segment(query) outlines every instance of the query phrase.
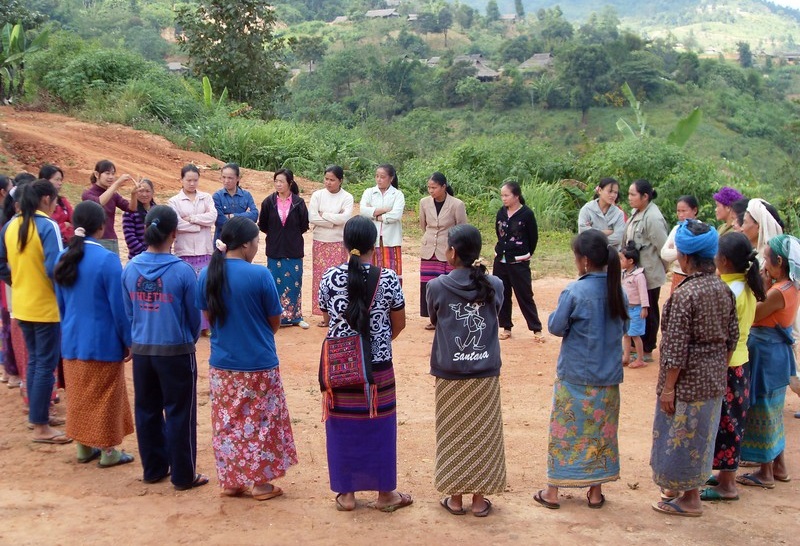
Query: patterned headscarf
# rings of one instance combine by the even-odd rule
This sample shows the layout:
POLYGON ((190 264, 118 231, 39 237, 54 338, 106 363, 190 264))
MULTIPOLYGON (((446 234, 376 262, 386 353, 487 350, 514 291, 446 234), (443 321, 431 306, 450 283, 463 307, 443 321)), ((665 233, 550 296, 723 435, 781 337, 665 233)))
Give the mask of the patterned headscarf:
POLYGON ((797 285, 800 281, 800 241, 791 235, 781 234, 770 239, 768 244, 772 252, 779 256, 788 262, 789 266, 789 278, 797 285))

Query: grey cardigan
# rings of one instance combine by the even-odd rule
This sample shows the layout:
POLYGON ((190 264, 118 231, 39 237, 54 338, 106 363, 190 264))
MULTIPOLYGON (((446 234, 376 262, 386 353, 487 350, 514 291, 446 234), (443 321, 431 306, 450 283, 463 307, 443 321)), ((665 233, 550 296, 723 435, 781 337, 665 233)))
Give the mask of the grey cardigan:
POLYGON ((644 270, 648 290, 660 287, 666 282, 666 272, 668 265, 661 259, 660 252, 668 237, 668 230, 666 222, 657 206, 650 202, 644 211, 636 211, 629 218, 623 242, 623 248, 629 240, 633 240, 640 252, 639 264, 644 270))

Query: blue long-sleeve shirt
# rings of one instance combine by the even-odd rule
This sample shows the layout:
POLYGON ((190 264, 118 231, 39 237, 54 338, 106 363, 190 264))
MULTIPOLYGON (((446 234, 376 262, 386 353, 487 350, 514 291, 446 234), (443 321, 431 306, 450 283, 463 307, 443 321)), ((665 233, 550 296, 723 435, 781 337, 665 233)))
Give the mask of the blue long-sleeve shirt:
POLYGON ((76 282, 71 286, 56 285, 56 295, 61 318, 61 349, 63 358, 109 362, 119 362, 123 360, 126 350, 131 344, 131 327, 123 305, 121 282, 122 267, 118 256, 102 247, 94 239, 87 237, 84 243, 84 256, 79 264, 76 282))
POLYGON ((559 296, 557 307, 548 319, 548 329, 551 334, 563 338, 557 364, 557 376, 561 379, 577 385, 610 386, 620 384, 623 378, 622 351, 622 338, 626 329, 627 320, 611 317, 609 307, 605 273, 589 273, 570 283, 559 296))
POLYGON ((237 187, 236 191, 232 196, 224 187, 214 193, 212 197, 218 214, 215 223, 215 229, 214 240, 218 239, 222 229, 228 219, 227 215, 231 214, 234 216, 244 216, 256 222, 258 218, 258 209, 251 194, 247 191, 237 187))

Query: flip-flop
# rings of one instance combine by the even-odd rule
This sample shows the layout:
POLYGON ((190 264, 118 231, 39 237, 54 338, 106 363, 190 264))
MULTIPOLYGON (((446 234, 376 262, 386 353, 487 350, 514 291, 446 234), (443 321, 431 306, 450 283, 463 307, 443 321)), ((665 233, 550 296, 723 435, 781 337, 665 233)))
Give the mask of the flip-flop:
POLYGON ((736 477, 735 481, 739 484, 746 486, 760 487, 766 489, 771 489, 775 488, 775 483, 766 483, 762 481, 753 474, 751 473, 747 473, 736 477))
POLYGON ((690 512, 683 509, 674 501, 660 501, 652 504, 652 507, 655 511, 674 516, 691 517, 698 517, 702 516, 702 512, 690 512), (670 509, 664 508, 669 507, 670 509))
POLYGON ((701 491, 700 496, 701 501, 735 501, 739 500, 739 496, 737 495, 734 497, 725 497, 720 493, 716 490, 711 488, 706 488, 701 491))
POLYGON ((541 331, 537 332, 533 332, 533 338, 534 342, 539 343, 545 343, 546 339, 541 331))
POLYGON ((482 510, 477 512, 473 512, 473 516, 478 517, 485 517, 489 515, 492 509, 492 504, 490 500, 484 497, 484 501, 486 502, 486 507, 482 510))
POLYGON ((629 369, 634 369, 645 368, 647 365, 646 361, 638 360, 633 360, 635 361, 629 363, 628 366, 629 369))
POLYGON ((504 330, 499 333, 498 338, 501 340, 505 340, 511 338, 511 331, 509 330, 504 330))
POLYGON ((404 507, 410 506, 413 502, 412 496, 401 492, 397 492, 400 497, 400 501, 396 503, 389 505, 380 507, 376 505, 373 505, 378 511, 390 513, 395 511, 404 507))
POLYGON ((448 496, 440 500, 440 505, 447 510, 450 514, 460 516, 466 514, 466 511, 463 507, 457 510, 457 509, 452 508, 449 504, 451 497, 448 496))
POLYGON ((196 473, 194 478, 192 482, 188 484, 184 485, 179 485, 175 484, 174 489, 178 491, 185 491, 193 488, 198 487, 205 485, 209 483, 209 478, 202 474, 196 473))
POLYGON ((717 477, 713 475, 712 475, 706 480, 705 485, 712 486, 717 486, 719 485, 719 481, 717 477))
POLYGON ((99 448, 92 448, 90 454, 86 457, 77 459, 77 462, 81 464, 86 464, 96 459, 101 456, 102 452, 99 448))
POLYGON ((429 323, 424 326, 424 329, 430 331, 434 331, 436 328, 436 326, 431 323, 429 323))
POLYGON ((592 503, 590 499, 590 492, 587 491, 587 503, 589 508, 594 509, 601 509, 604 505, 606 500, 604 495, 601 492, 601 499, 600 501, 596 503, 592 503))
POLYGON ((740 467, 749 468, 760 467, 762 463, 759 463, 751 461, 740 461, 739 465, 740 467))
POLYGON ((268 492, 260 494, 252 494, 252 498, 258 501, 264 501, 272 499, 283 495, 283 490, 279 487, 273 485, 271 490, 268 492))
POLYGON ((786 483, 791 482, 792 479, 790 475, 786 475, 788 476, 782 477, 774 476, 774 479, 780 482, 786 483))
POLYGON ((61 445, 71 443, 74 439, 67 437, 65 433, 59 433, 47 438, 35 438, 31 441, 35 442, 33 443, 51 444, 61 445))
POLYGON ((549 509, 555 510, 560 508, 560 504, 547 501, 542 496, 543 490, 539 490, 534 496, 533 498, 536 502, 549 509))
POLYGON ((340 498, 346 493, 340 493, 338 494, 337 494, 335 499, 337 512, 338 511, 340 511, 347 512, 355 510, 356 506, 355 505, 351 508, 346 507, 345 505, 341 503, 340 498))
POLYGON ((98 463, 98 467, 103 468, 109 468, 131 463, 135 460, 133 456, 123 451, 121 452, 119 460, 115 462, 107 464, 103 464, 102 461, 98 463))

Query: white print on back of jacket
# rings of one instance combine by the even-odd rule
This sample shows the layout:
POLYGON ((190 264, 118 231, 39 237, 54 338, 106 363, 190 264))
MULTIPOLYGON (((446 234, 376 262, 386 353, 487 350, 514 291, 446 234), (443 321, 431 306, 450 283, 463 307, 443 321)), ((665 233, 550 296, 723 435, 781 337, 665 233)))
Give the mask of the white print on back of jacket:
POLYGON ((470 361, 484 359, 488 357, 488 352, 484 350, 486 345, 480 345, 481 338, 486 327, 486 320, 478 314, 484 303, 471 302, 463 305, 459 303, 448 305, 454 314, 457 321, 462 321, 468 331, 467 336, 462 340, 459 335, 455 337, 455 342, 461 351, 454 354, 453 361, 461 361, 466 360, 470 361))

